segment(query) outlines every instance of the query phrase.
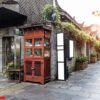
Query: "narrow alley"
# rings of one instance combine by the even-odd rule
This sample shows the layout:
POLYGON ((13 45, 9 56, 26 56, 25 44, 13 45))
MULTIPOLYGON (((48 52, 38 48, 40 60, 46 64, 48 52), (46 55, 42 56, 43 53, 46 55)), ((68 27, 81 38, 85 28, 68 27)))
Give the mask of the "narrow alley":
POLYGON ((100 100, 100 62, 98 62, 94 64, 89 64, 88 68, 85 69, 85 70, 74 72, 70 75, 69 79, 65 81, 56 81, 50 82, 44 85, 36 84, 34 83, 24 82, 16 84, 16 83, 9 82, 5 79, 0 78, 0 88, 1 86, 0 92, 0 96, 6 96, 6 100, 100 100), (3 86, 6 86, 2 88, 2 83, 3 84, 3 86))

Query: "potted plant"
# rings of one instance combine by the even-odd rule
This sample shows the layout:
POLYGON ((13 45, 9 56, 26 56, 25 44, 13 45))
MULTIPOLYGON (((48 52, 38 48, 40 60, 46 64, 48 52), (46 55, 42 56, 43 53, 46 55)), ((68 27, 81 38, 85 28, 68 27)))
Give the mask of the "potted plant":
POLYGON ((83 55, 82 55, 78 57, 77 56, 75 66, 75 70, 81 70, 85 69, 88 65, 87 57, 83 55))
POLYGON ((97 53, 97 59, 99 62, 100 58, 100 53, 97 53))
POLYGON ((92 53, 90 56, 90 63, 96 63, 97 59, 97 54, 96 53, 92 53))

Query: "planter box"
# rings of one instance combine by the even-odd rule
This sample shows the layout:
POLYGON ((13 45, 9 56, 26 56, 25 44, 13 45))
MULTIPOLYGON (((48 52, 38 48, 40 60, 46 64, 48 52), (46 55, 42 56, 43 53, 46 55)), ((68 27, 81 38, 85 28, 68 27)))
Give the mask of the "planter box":
POLYGON ((84 61, 86 62, 76 62, 75 66, 75 70, 82 70, 86 68, 87 68, 88 65, 88 61, 84 61))
POLYGON ((98 55, 97 58, 98 61, 100 61, 100 55, 98 55))
POLYGON ((97 59, 97 57, 90 57, 90 63, 96 63, 97 59))

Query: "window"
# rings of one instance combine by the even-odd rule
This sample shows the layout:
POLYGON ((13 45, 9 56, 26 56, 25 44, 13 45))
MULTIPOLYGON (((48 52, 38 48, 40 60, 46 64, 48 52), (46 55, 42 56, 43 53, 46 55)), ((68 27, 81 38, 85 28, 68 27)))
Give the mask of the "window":
POLYGON ((44 46, 50 46, 50 39, 46 38, 45 37, 45 41, 44 46))
POLYGON ((32 39, 28 39, 25 41, 26 45, 27 46, 32 46, 32 39))
POLYGON ((33 45, 37 46, 41 46, 42 44, 42 38, 37 38, 39 39, 34 39, 34 43, 36 44, 33 45))
POLYGON ((33 49, 29 48, 27 49, 26 50, 26 56, 31 56, 32 54, 32 50, 33 49))
POLYGON ((42 56, 42 50, 40 49, 35 49, 34 52, 34 56, 42 56))
POLYGON ((44 54, 45 57, 50 57, 50 49, 45 49, 44 54))
POLYGON ((71 40, 69 40, 69 58, 72 58, 73 56, 73 41, 71 40))

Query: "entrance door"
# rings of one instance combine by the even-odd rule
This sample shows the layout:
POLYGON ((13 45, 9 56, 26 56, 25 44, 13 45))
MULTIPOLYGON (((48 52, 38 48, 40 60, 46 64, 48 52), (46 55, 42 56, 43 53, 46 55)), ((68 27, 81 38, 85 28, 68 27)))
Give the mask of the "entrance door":
POLYGON ((32 50, 33 52, 33 47, 32 38, 30 37, 28 37, 23 40, 25 40, 24 47, 24 80, 31 81, 32 79, 33 71, 32 73, 33 61, 33 55, 32 50))
POLYGON ((43 76, 42 69, 43 71, 42 67, 43 69, 42 65, 43 67, 43 61, 39 60, 34 60, 34 65, 32 71, 33 69, 33 76, 34 82, 39 82, 44 79, 41 78, 44 78, 40 76, 43 76))
POLYGON ((25 76, 24 74, 24 80, 31 81, 32 79, 32 72, 33 74, 32 69, 32 61, 28 60, 29 61, 25 61, 24 66, 25 66, 24 68, 24 72, 25 76))
MULTIPOLYGON (((24 47, 25 51, 24 62, 25 63, 24 68, 24 75, 25 73, 24 77, 25 75, 24 79, 25 81, 29 81, 40 82, 42 78, 41 77, 43 73, 42 74, 42 69, 43 61, 39 59, 41 59, 42 52, 42 48, 39 48, 38 40, 30 37, 26 37, 28 38, 25 38, 25 46, 24 47), (35 39, 36 41, 34 44, 35 39)), ((40 38, 39 41, 41 40, 42 41, 40 38)))
POLYGON ((41 81, 41 77, 43 73, 41 71, 43 62, 38 60, 28 60, 26 61, 25 62, 25 80, 29 81, 40 82, 41 81))
MULTIPOLYGON (((2 63, 3 65, 3 70, 6 70, 12 66, 14 66, 14 37, 12 36, 6 36, 2 38, 2 49, 3 51, 2 52, 3 56, 2 54, 3 60, 0 60, 0 61, 4 62, 2 63)), ((1 44, 1 40, 0 42, 1 44)), ((6 73, 5 72, 5 74, 6 74, 6 73)))

